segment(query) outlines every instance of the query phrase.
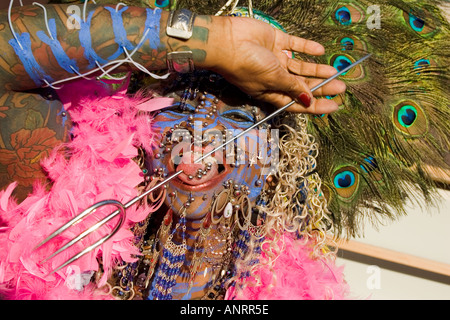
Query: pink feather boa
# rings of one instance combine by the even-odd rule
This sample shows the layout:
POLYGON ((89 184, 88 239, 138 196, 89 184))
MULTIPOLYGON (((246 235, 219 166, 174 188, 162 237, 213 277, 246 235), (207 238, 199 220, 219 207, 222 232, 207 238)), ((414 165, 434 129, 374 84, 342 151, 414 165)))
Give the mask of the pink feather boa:
MULTIPOLYGON (((242 289, 230 288, 227 292, 226 299, 245 300, 341 300, 349 298, 349 288, 344 279, 343 272, 343 267, 337 267, 333 261, 324 257, 316 258, 311 257, 312 250, 311 243, 305 243, 300 240, 295 240, 290 234, 284 234, 279 241, 278 246, 282 249, 272 268, 268 265, 261 264, 252 274, 253 276, 245 279, 242 289)), ((262 253, 262 259, 266 259, 266 254, 262 253)))
MULTIPOLYGON (((102 210, 72 227, 40 249, 33 251, 34 246, 60 226, 92 204, 105 199, 115 199, 124 203, 137 195, 136 186, 141 183, 143 178, 140 168, 132 159, 137 155, 137 145, 149 151, 155 139, 149 116, 138 111, 153 111, 170 105, 172 101, 166 98, 143 99, 138 97, 130 98, 123 89, 113 93, 105 86, 101 86, 97 83, 82 80, 65 86, 59 93, 76 126, 73 130, 74 139, 65 145, 55 149, 49 158, 41 162, 53 184, 48 191, 44 185, 36 185, 33 193, 19 205, 11 196, 16 184, 11 184, 6 190, 0 191, 0 299, 111 299, 111 296, 99 293, 92 283, 80 288, 80 283, 87 283, 91 274, 99 268, 97 258, 101 256, 105 272, 99 284, 104 284, 116 262, 122 260, 129 262, 134 261, 133 255, 138 254, 137 248, 132 244, 133 234, 129 229, 134 223, 142 221, 153 209, 134 206, 127 210, 126 222, 117 234, 92 252, 50 276, 45 275, 85 247, 98 239, 99 235, 91 235, 44 264, 39 263, 63 244, 83 231, 102 215, 102 210)), ((348 291, 341 270, 335 267, 333 263, 310 258, 311 251, 308 245, 304 245, 288 236, 282 238, 285 247, 272 269, 264 265, 256 271, 262 283, 255 287, 251 278, 243 291, 229 289, 227 299, 343 299, 348 291)), ((117 221, 113 220, 106 227, 102 227, 103 232, 111 231, 117 221)))
MULTIPOLYGON (((65 106, 75 124, 73 131, 74 140, 55 149, 49 158, 41 162, 52 182, 51 190, 46 191, 46 186, 35 184, 33 193, 19 205, 10 196, 16 185, 12 184, 5 190, 0 192, 0 296, 7 299, 104 299, 106 295, 97 295, 91 286, 74 291, 74 286, 99 268, 97 257, 101 256, 105 272, 99 284, 104 285, 112 268, 119 259, 129 262, 134 260, 132 256, 139 253, 132 242, 134 235, 129 229, 134 223, 141 221, 151 212, 152 208, 134 206, 128 209, 124 225, 110 240, 72 264, 47 277, 49 272, 99 238, 98 234, 94 233, 42 265, 40 262, 69 240, 115 209, 111 207, 99 210, 66 231, 55 239, 37 250, 32 250, 36 245, 60 226, 96 202, 112 198, 125 203, 138 195, 136 187, 143 181, 142 171, 133 159, 137 154, 137 145, 149 150, 154 140, 150 116, 139 111, 153 111, 172 104, 172 99, 163 98, 145 99, 137 97, 131 98, 122 90, 113 93, 99 83, 82 80, 65 86, 59 93, 65 106)), ((112 230, 118 219, 114 219, 101 229, 104 234, 112 230)))

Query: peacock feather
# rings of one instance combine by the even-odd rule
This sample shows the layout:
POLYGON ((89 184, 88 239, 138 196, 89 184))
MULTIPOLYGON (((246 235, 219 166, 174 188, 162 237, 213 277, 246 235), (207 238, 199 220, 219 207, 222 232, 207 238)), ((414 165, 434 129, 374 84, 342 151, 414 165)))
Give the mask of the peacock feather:
POLYGON ((321 28, 311 28, 316 40, 326 45, 327 55, 323 61, 339 69, 353 62, 368 51, 373 53, 373 60, 341 77, 346 81, 349 88, 344 96, 327 98, 336 99, 340 104, 340 111, 328 116, 325 124, 323 117, 314 117, 311 129, 320 142, 321 152, 318 169, 328 188, 330 209, 339 231, 346 229, 352 236, 356 231, 363 214, 374 220, 384 217, 393 217, 404 212, 405 199, 415 200, 421 193, 428 202, 432 200, 433 182, 426 170, 431 166, 448 169, 449 165, 445 161, 445 154, 449 149, 449 75, 448 71, 449 53, 449 26, 438 10, 437 3, 389 1, 369 2, 337 1, 328 7, 321 28))

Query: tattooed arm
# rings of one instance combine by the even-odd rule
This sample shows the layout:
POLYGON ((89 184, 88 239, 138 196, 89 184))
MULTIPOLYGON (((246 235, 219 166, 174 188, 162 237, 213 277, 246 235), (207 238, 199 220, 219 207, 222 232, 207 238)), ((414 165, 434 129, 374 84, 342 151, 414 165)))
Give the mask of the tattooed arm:
MULTIPOLYGON (((0 58, 0 190, 15 181, 18 185, 14 192, 16 197, 20 200, 24 199, 36 180, 43 181, 47 178, 40 165, 40 160, 44 157, 56 146, 67 139, 70 122, 57 95, 52 89, 38 89, 46 84, 73 76, 77 73, 83 73, 97 67, 95 60, 102 64, 119 59, 124 58, 123 52, 118 51, 119 47, 116 42, 113 26, 113 17, 115 10, 111 12, 101 7, 87 6, 86 20, 78 18, 70 21, 66 6, 62 5, 45 6, 47 12, 48 30, 45 23, 43 10, 40 6, 17 7, 12 10, 11 19, 14 35, 8 25, 8 12, 0 12, 0 41, 2 51, 0 58), (70 22, 75 23, 79 28, 71 28, 70 22)), ((152 12, 140 8, 129 8, 121 16, 130 46, 136 46, 142 37, 145 26, 158 26, 161 18, 147 19, 152 12)), ((154 38, 147 40, 133 58, 152 70, 159 69, 165 66, 166 45, 175 46, 166 39, 159 39, 159 33, 149 35, 154 38)), ((197 51, 195 56, 205 57, 197 51)), ((163 19, 167 13, 162 13, 163 19)))
MULTIPOLYGON (((134 60, 150 70, 164 69, 167 50, 167 46, 173 46, 160 25, 160 19, 163 23, 167 18, 167 12, 156 11, 133 7, 123 8, 107 7, 88 5, 85 14, 71 16, 67 11, 68 5, 46 5, 48 28, 45 22, 43 8, 38 6, 17 7, 13 9, 11 17, 15 37, 5 22, 2 30, 0 42, 5 51, 4 55, 5 65, 10 67, 11 72, 1 74, 2 81, 8 89, 19 91, 35 88, 93 70, 99 66, 125 58, 123 46, 130 52, 143 40, 139 49, 133 56, 134 60), (149 32, 143 37, 147 28, 149 32)), ((8 21, 7 12, 1 12, 1 21, 8 21)), ((124 70, 125 66, 114 71, 119 72, 124 70)), ((79 10, 83 12, 81 5, 79 10)))
POLYGON ((29 92, 16 92, 2 90, 0 94, 0 191, 13 182, 19 183, 13 193, 19 201, 23 200, 32 189, 33 184, 37 181, 45 182, 46 176, 40 165, 40 160, 48 155, 54 147, 60 144, 67 138, 70 121, 63 109, 61 102, 55 99, 55 93, 48 90, 39 93, 29 92))
MULTIPOLYGON (((306 63, 286 57, 285 50, 303 52, 314 55, 324 54, 324 48, 315 42, 288 35, 256 19, 230 17, 198 16, 195 22, 193 36, 188 40, 179 40, 166 36, 165 30, 168 13, 164 11, 130 7, 124 7, 87 5, 86 14, 71 17, 67 11, 68 5, 47 5, 48 29, 45 23, 42 7, 36 6, 20 7, 13 9, 11 20, 15 33, 15 38, 8 27, 7 23, 3 23, 0 42, 4 50, 3 65, 12 72, 2 72, 1 79, 7 88, 19 91, 37 87, 89 71, 96 67, 96 62, 102 65, 125 57, 123 46, 130 52, 139 46, 132 59, 150 70, 165 69, 167 52, 185 50, 191 50, 194 54, 194 61, 197 68, 205 68, 220 73, 229 81, 256 98, 281 106, 304 93, 312 102, 303 99, 303 104, 294 104, 290 110, 295 111, 321 113, 334 111, 338 106, 330 100, 320 101, 313 99, 309 88, 317 84, 319 78, 325 78, 335 73, 335 69, 329 66, 306 63), (73 20, 78 27, 73 28, 73 20)), ((342 82, 335 80, 314 94, 327 95, 340 93, 346 88, 342 82)), ((7 12, 1 12, 0 21, 7 21, 7 12)))

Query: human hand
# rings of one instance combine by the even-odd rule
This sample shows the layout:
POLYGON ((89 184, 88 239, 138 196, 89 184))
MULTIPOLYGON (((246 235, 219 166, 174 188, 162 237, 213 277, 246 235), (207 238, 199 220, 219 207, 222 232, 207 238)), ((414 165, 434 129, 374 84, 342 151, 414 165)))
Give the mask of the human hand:
POLYGON ((338 107, 334 101, 327 99, 316 99, 312 96, 336 95, 345 91, 346 85, 341 80, 334 80, 312 93, 309 89, 338 72, 332 66, 305 62, 291 57, 286 51, 299 52, 317 56, 324 54, 324 47, 316 42, 289 35, 265 23, 255 19, 231 17, 213 17, 214 26, 210 30, 210 36, 208 46, 215 50, 208 50, 209 61, 214 64, 209 68, 220 74, 243 91, 255 98, 272 104, 277 107, 282 107, 293 100, 297 101, 287 111, 322 114, 335 111, 338 107))

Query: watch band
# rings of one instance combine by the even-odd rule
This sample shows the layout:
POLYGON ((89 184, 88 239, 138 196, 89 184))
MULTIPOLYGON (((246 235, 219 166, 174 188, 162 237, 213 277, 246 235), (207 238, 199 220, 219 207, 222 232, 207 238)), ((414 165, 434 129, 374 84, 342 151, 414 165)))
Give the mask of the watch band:
POLYGON ((192 36, 193 26, 194 21, 196 16, 196 14, 186 9, 181 9, 179 10, 171 11, 167 22, 166 33, 169 36, 176 38, 188 40, 192 36))

